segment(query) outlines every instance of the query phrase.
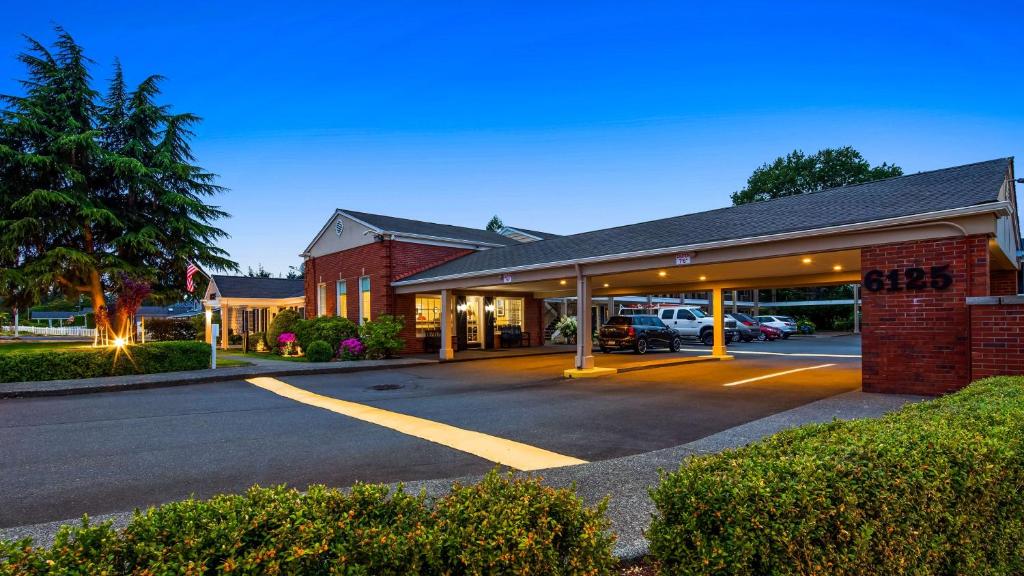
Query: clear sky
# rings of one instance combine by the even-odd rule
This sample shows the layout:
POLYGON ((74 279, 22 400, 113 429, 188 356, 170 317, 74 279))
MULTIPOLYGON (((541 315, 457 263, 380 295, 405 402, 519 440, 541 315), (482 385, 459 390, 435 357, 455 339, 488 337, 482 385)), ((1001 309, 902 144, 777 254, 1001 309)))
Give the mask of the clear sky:
POLYGON ((828 146, 854 145, 873 163, 893 162, 912 172, 1018 154, 1024 133, 1024 109, 1021 105, 1024 3, 943 2, 770 2, 387 2, 302 4, 291 2, 55 2, 41 0, 6 4, 0 22, 0 93, 17 93, 22 70, 14 58, 24 47, 21 33, 49 42, 53 23, 69 29, 96 62, 94 77, 105 86, 114 56, 120 57, 129 80, 163 73, 166 102, 205 117, 194 145, 202 166, 219 174, 230 192, 217 199, 234 217, 221 224, 233 236, 223 244, 243 268, 261 263, 275 273, 286 271, 336 207, 477 227, 496 213, 508 224, 566 234, 724 206, 754 168, 797 147, 809 152, 828 146))

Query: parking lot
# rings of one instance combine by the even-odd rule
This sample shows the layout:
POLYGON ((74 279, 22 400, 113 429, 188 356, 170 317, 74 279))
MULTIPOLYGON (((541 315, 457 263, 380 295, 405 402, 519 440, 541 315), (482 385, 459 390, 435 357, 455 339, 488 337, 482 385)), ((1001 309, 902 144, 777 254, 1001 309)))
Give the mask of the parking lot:
MULTIPOLYGON (((0 528, 131 509, 187 497, 242 490, 253 484, 288 484, 302 488, 312 482, 344 487, 358 481, 408 481, 481 473, 501 462, 536 463, 603 460, 677 445, 810 402, 860 387, 859 341, 854 337, 804 338, 730 346, 736 361, 697 363, 622 373, 597 379, 565 380, 560 372, 573 364, 569 354, 496 359, 372 372, 276 378, 271 382, 240 381, 89 395, 0 401, 0 528)), ((707 348, 693 344, 680 353, 653 352, 641 358, 627 353, 597 355, 598 366, 618 367, 658 359, 706 354, 707 348)))

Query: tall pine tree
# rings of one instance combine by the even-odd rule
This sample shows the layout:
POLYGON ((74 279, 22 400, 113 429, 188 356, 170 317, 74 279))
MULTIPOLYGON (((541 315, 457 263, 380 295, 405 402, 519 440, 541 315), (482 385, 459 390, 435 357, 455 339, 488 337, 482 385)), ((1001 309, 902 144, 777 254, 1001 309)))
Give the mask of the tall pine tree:
POLYGON ((215 175, 196 165, 189 143, 199 118, 191 114, 174 114, 169 106, 157 103, 161 76, 151 76, 129 90, 118 62, 105 97, 92 88, 88 60, 72 36, 59 27, 53 51, 29 37, 27 51, 18 57, 27 69, 23 96, 2 95, 0 127, 0 296, 14 304, 28 305, 40 295, 57 287, 72 297, 89 294, 99 327, 124 335, 133 311, 121 305, 113 316, 106 310, 110 296, 129 302, 139 282, 151 284, 155 296, 169 298, 181 295, 188 260, 210 269, 238 269, 216 242, 227 235, 214 224, 229 215, 205 201, 223 190, 215 182, 215 175))

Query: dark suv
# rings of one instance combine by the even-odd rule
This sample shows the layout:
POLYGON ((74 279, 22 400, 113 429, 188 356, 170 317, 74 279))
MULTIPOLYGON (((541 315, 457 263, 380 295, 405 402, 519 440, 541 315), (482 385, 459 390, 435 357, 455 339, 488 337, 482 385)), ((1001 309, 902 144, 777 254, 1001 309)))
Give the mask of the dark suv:
POLYGON ((678 351, 683 344, 682 337, 674 330, 670 328, 655 315, 612 316, 601 328, 598 337, 599 349, 606 353, 612 350, 631 349, 640 354, 645 354, 649 348, 668 348, 672 351, 678 351))

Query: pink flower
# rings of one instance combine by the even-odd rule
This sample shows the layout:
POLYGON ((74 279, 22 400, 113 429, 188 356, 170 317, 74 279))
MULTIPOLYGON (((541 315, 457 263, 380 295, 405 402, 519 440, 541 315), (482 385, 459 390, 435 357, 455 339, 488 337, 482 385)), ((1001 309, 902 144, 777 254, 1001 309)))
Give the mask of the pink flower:
POLYGON ((284 332, 279 335, 278 340, 279 343, 284 344, 291 343, 296 341, 296 337, 294 333, 288 332, 284 332))

